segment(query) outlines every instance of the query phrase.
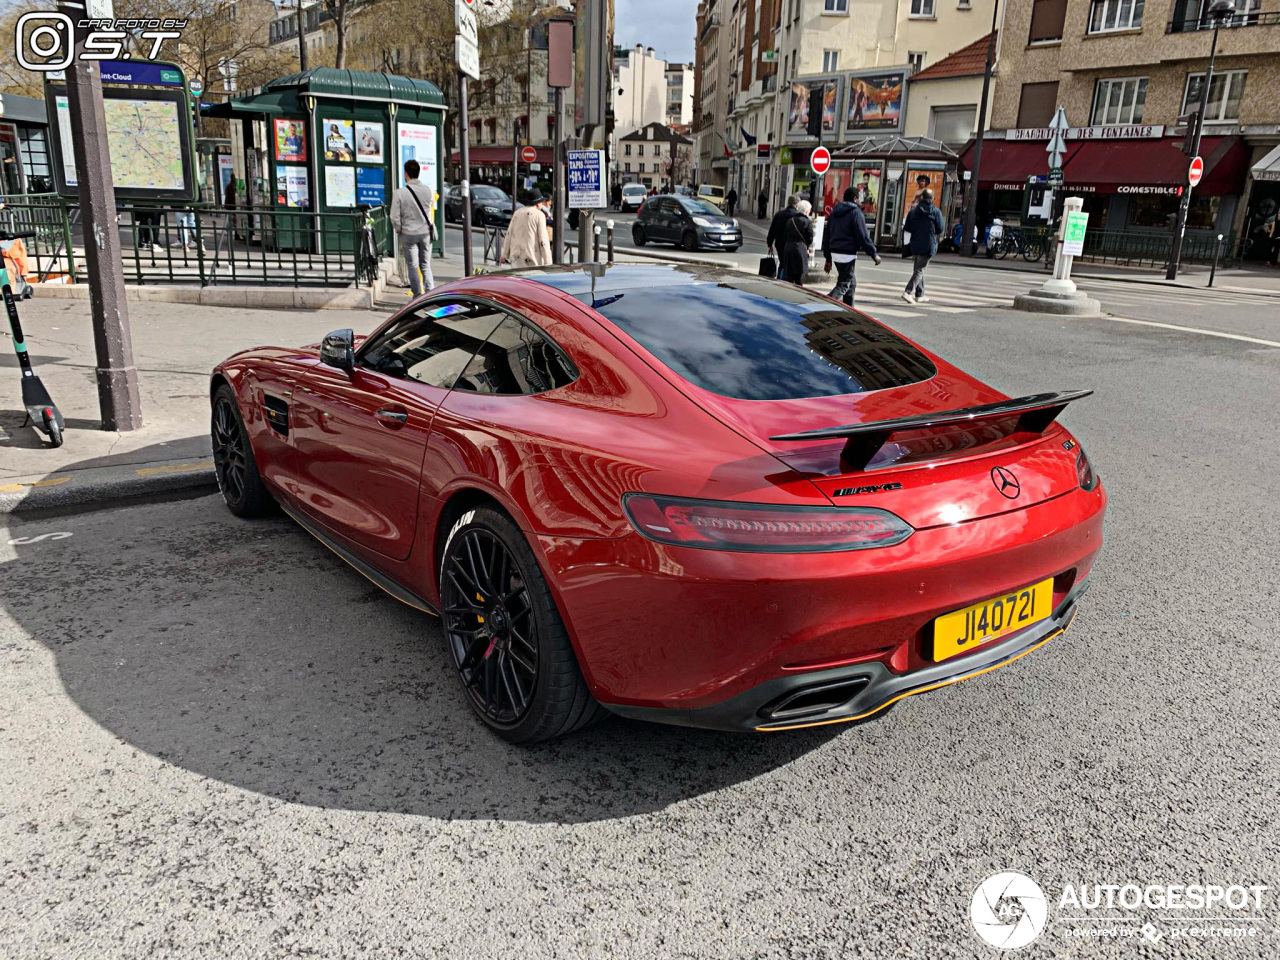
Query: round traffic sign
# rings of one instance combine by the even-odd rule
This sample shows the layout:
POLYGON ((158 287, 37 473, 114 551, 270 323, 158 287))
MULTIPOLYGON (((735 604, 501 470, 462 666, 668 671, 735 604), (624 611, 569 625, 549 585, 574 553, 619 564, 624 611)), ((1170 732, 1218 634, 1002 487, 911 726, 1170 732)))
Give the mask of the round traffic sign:
POLYGON ((1191 162, 1189 170, 1189 183, 1191 187, 1197 186, 1203 177, 1204 169, 1204 164, 1201 156, 1196 156, 1191 162))
POLYGON ((813 172, 819 175, 823 174, 829 169, 831 162, 831 155, 829 150, 825 147, 819 146, 814 149, 811 154, 810 165, 813 172))
POLYGON ((198 77, 192 77, 189 81, 189 87, 192 94, 196 96, 200 95, 204 89, 202 80, 198 77))
POLYGON ((532 145, 527 145, 521 148, 520 155, 521 161, 530 164, 536 162, 537 158, 537 151, 532 145))

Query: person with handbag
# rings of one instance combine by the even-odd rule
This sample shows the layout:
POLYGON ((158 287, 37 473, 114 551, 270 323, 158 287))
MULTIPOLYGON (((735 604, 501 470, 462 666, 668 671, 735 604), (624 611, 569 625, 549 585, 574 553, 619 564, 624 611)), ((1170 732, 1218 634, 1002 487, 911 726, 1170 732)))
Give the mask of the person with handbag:
POLYGON ((829 296, 853 307, 856 287, 855 267, 858 252, 865 251, 872 257, 875 264, 880 265, 881 259, 868 234, 864 215, 857 203, 858 190, 850 185, 843 193, 843 200, 833 208, 824 231, 822 246, 825 262, 824 271, 829 274, 834 261, 837 272, 837 281, 829 296))
POLYGON ((808 269, 809 251, 814 239, 814 227, 810 217, 812 207, 808 200, 800 200, 796 208, 796 214, 787 221, 783 231, 783 239, 782 257, 785 279, 797 285, 802 285, 808 269))
POLYGON ((782 267, 783 237, 783 231, 788 220, 797 215, 797 209, 800 199, 798 195, 793 194, 788 197, 787 204, 773 216, 766 238, 767 256, 762 263, 762 276, 767 262, 777 256, 775 266, 777 279, 785 279, 784 271, 782 267))
POLYGON ((928 302, 924 289, 924 272, 929 262, 938 250, 938 239, 944 231, 945 227, 940 211, 933 205, 934 196, 931 189, 926 189, 921 192, 919 203, 911 209, 906 218, 906 228, 910 233, 910 241, 907 249, 913 257, 913 272, 902 295, 902 299, 909 303, 928 302))
POLYGON ((404 163, 405 185, 396 191, 391 206, 390 216, 393 227, 399 235, 409 275, 409 281, 413 297, 420 297, 435 286, 431 263, 431 253, 435 235, 435 215, 438 194, 418 180, 421 170, 419 162, 411 158, 404 163))

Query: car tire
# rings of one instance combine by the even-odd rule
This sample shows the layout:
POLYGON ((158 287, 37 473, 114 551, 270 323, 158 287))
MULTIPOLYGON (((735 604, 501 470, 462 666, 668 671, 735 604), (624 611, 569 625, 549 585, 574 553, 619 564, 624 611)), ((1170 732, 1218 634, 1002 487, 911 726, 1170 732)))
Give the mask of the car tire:
POLYGON ((224 383, 214 392, 211 416, 211 435, 216 479, 224 501, 233 514, 246 518, 265 516, 275 511, 277 504, 261 479, 246 428, 233 389, 224 383))
POLYGON ((638 224, 632 228, 632 239, 636 246, 643 246, 646 244, 647 240, 644 229, 638 224))
POLYGON ((451 527, 441 553, 440 574, 441 613, 446 643, 472 709, 489 728, 512 744, 533 744, 571 734, 608 715, 590 693, 550 589, 521 529, 505 514, 492 506, 481 506, 465 512, 451 527))
POLYGON ((698 237, 694 231, 687 231, 683 234, 681 246, 685 251, 694 252, 699 249, 698 237))
POLYGON ((728 252, 732 253, 736 253, 742 247, 738 246, 734 246, 736 247, 729 248, 728 252))

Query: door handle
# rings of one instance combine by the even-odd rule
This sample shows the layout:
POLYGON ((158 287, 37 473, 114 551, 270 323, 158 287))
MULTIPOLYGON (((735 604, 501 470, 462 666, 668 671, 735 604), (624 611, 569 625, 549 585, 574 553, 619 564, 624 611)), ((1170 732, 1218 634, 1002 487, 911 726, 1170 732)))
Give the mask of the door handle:
POLYGON ((376 412, 375 417, 389 426, 398 426, 403 425, 407 422, 408 412, 388 409, 383 409, 376 412))

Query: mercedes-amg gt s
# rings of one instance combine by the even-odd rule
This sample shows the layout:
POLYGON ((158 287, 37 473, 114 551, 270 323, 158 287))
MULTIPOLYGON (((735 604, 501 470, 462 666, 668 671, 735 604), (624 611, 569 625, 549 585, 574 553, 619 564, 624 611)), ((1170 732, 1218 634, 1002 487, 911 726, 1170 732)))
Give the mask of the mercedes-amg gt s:
POLYGON ((446 648, 476 715, 511 742, 535 742, 568 733, 609 712, 631 717, 739 731, 771 731, 867 719, 900 700, 1008 664, 1061 634, 1071 622, 1102 539, 1106 493, 1079 443, 1055 418, 1086 390, 1007 397, 856 310, 796 286, 702 265, 589 265, 468 277, 416 300, 364 339, 342 329, 309 348, 262 347, 234 355, 212 377, 212 431, 217 477, 230 510, 247 517, 279 507, 384 590, 440 619, 446 648))

